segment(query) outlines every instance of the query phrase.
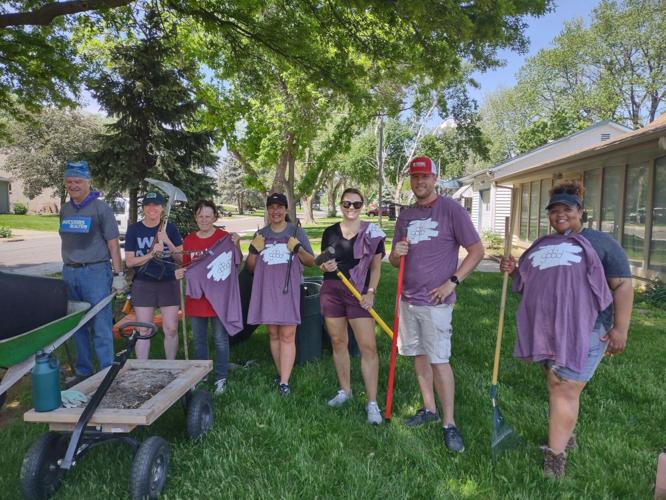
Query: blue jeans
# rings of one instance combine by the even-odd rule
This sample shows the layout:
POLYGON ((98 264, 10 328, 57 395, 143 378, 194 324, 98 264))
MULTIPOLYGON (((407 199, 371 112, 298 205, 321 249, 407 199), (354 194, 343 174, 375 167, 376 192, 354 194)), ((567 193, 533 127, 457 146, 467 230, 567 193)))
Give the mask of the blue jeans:
MULTIPOLYGON (((75 367, 76 374, 80 376, 89 376, 93 374, 92 355, 93 346, 101 369, 113 364, 114 352, 112 329, 112 304, 109 303, 86 325, 76 331, 73 337, 77 353, 75 367)), ((71 300, 89 302, 92 307, 110 294, 113 276, 110 262, 103 262, 78 268, 63 266, 62 276, 68 287, 68 298, 71 300)))
POLYGON ((229 365, 229 336, 221 321, 216 317, 190 317, 190 322, 192 329, 195 359, 204 360, 209 359, 208 338, 208 322, 211 321, 215 351, 214 369, 216 381, 227 377, 229 365))

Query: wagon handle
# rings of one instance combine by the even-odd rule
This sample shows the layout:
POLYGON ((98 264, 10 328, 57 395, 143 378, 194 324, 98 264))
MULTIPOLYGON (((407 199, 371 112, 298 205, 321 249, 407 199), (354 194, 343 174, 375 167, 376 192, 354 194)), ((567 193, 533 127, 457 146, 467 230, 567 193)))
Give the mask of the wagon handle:
POLYGON ((157 331, 157 327, 154 323, 140 322, 129 322, 124 324, 120 327, 119 332, 122 337, 126 339, 131 339, 133 335, 138 332, 138 328, 148 329, 150 333, 143 335, 139 335, 138 340, 146 340, 151 338, 155 336, 157 331), (129 329, 129 327, 133 329, 131 333, 126 333, 125 330, 129 329))

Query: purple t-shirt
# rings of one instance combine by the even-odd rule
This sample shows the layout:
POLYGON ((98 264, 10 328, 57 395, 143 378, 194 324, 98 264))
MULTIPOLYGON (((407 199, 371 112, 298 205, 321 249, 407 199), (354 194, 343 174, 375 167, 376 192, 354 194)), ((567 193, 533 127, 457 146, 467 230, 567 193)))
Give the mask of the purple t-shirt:
POLYGON ((229 335, 234 335, 243 329, 242 312, 238 274, 238 266, 241 261, 241 256, 231 237, 227 235, 216 242, 207 252, 205 256, 192 262, 187 268, 185 274, 187 281, 187 295, 193 299, 206 298, 225 328, 229 335))
POLYGON ((586 238, 580 234, 561 235, 553 234, 537 239, 520 258, 518 272, 513 284, 514 290, 523 294, 517 313, 517 333, 514 356, 519 359, 530 361, 554 360, 557 365, 579 372, 583 369, 589 349, 589 339, 599 313, 608 307, 612 300, 602 264, 597 253, 586 238))
MULTIPOLYGON (((403 284, 402 299, 413 305, 433 305, 427 293, 440 286, 454 274, 458 265, 459 246, 468 247, 481 240, 465 208, 449 198, 439 196, 430 207, 420 207, 416 205, 402 210, 398 218, 393 239, 394 244, 406 237, 410 243, 409 251, 405 259, 405 268, 403 284)), ((444 303, 451 304, 455 302, 456 296, 455 292, 445 299, 444 303)))
POLYGON ((301 323, 300 306, 300 286, 302 279, 302 267, 299 257, 290 253, 287 247, 287 242, 290 235, 277 238, 265 233, 265 247, 256 257, 251 297, 249 306, 247 324, 256 324, 296 325, 301 323), (283 293, 289 259, 293 259, 287 293, 283 293))

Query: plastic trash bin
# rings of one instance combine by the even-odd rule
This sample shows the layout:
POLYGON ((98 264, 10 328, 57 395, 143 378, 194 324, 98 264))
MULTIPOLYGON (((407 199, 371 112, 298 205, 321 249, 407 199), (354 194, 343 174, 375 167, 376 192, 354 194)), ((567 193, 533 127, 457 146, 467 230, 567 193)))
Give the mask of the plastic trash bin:
POLYGON ((311 281, 305 281, 301 286, 301 296, 300 300, 301 318, 301 324, 297 326, 296 335, 296 364, 301 365, 316 360, 321 356, 322 348, 322 337, 323 319, 320 312, 319 298, 321 285, 319 283, 311 281))

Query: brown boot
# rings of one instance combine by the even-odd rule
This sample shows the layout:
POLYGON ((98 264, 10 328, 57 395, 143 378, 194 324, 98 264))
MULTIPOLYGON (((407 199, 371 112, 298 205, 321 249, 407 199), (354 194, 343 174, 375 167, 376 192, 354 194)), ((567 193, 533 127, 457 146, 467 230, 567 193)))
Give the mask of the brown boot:
POLYGON ((549 478, 560 479, 564 478, 565 474, 566 460, 566 452, 564 452, 557 454, 550 448, 547 447, 543 450, 544 454, 544 476, 549 478))

